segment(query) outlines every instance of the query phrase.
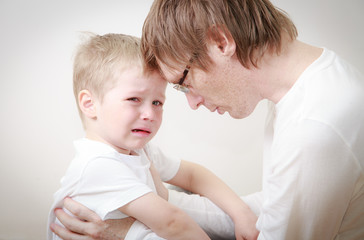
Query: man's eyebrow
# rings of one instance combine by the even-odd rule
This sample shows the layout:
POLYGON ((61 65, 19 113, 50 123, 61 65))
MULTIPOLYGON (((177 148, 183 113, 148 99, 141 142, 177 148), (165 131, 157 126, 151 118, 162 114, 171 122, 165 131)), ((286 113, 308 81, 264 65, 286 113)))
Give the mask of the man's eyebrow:
POLYGON ((161 69, 159 69, 159 73, 163 79, 167 81, 167 80, 164 74, 161 69))
POLYGON ((169 83, 174 84, 178 84, 179 80, 178 78, 175 82, 172 82, 168 81, 168 80, 162 71, 163 70, 159 70, 159 72, 162 78, 168 82, 169 83))

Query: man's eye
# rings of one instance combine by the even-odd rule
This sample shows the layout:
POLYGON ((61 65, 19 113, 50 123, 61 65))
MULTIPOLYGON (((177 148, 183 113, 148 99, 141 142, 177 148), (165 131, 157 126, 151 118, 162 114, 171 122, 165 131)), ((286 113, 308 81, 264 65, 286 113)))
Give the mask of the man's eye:
POLYGON ((161 106, 164 104, 162 102, 158 101, 153 101, 152 104, 156 106, 161 106))

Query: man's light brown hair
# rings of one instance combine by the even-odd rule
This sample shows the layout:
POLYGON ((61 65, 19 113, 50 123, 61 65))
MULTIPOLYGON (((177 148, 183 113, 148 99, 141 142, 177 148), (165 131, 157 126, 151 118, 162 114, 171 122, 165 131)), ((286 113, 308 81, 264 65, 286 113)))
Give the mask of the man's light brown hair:
POLYGON ((297 36, 297 30, 293 23, 283 11, 273 6, 269 0, 155 0, 147 17, 144 24, 141 45, 143 57, 147 68, 152 69, 159 69, 156 59, 163 64, 173 69, 179 66, 187 65, 192 58, 194 66, 206 71, 211 64, 211 60, 207 53, 207 49, 206 45, 208 40, 217 38, 219 36, 218 31, 222 31, 233 38, 236 44, 236 53, 239 60, 244 67, 249 68, 252 64, 257 67, 257 61, 267 50, 274 51, 279 54, 281 47, 282 32, 286 32, 293 41, 297 36))

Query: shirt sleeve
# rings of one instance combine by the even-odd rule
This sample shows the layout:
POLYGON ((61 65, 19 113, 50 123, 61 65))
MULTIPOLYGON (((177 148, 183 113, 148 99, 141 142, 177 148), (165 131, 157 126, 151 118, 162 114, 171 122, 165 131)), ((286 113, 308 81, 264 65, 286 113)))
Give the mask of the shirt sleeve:
POLYGON ((99 157, 90 161, 84 169, 77 189, 76 190, 74 199, 84 205, 98 214, 103 220, 108 219, 114 219, 127 217, 117 209, 136 199, 152 191, 152 189, 142 182, 129 167, 116 159, 104 157, 99 157))
POLYGON ((277 138, 273 140, 271 152, 272 157, 269 161, 269 171, 265 172, 263 187, 264 201, 256 227, 260 230, 259 239, 334 239, 337 233, 355 187, 355 183, 360 172, 350 149, 345 142, 335 130, 323 123, 312 120, 303 120, 299 126, 287 128, 276 134, 277 138))
POLYGON ((180 166, 181 160, 176 158, 167 157, 159 148, 149 143, 144 149, 147 155, 151 161, 154 165, 156 169, 159 173, 162 180, 163 181, 168 181, 174 177, 177 173, 180 166))

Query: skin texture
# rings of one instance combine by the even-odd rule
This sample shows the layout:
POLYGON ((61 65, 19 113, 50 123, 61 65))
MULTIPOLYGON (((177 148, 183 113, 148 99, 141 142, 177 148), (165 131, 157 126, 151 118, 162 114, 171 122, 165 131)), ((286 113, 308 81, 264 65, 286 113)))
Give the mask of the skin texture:
POLYGON ((64 239, 81 239, 85 240, 92 239, 111 239, 120 240, 124 239, 130 226, 134 223, 135 219, 130 217, 116 221, 109 220, 105 221, 101 220, 98 215, 88 209, 81 204, 78 203, 67 197, 64 201, 64 207, 71 211, 77 218, 74 218, 67 214, 61 209, 56 209, 55 212, 58 219, 62 219, 62 223, 64 224, 66 228, 64 228, 56 224, 51 224, 51 230, 64 239))
POLYGON ((166 84, 157 73, 152 74, 148 79, 142 75, 139 67, 135 67, 124 71, 116 77, 119 79, 113 88, 106 93, 102 100, 95 97, 87 90, 82 90, 79 94, 79 104, 81 109, 87 117, 87 121, 86 134, 87 138, 105 143, 111 146, 121 153, 130 154, 131 150, 141 148, 155 136, 162 122, 163 106, 165 99, 165 92, 166 84))
POLYGON ((235 226, 235 235, 237 240, 249 239, 257 239, 259 233, 255 226, 257 219, 257 217, 235 192, 230 189, 224 182, 207 169, 200 165, 186 161, 182 161, 180 168, 175 177, 168 182, 169 183, 180 187, 187 190, 207 197, 212 201, 231 217, 235 226))
MULTIPOLYGON (((218 41, 211 41, 208 47, 208 53, 212 60, 210 68, 206 71, 197 68, 191 67, 190 72, 187 76, 184 85, 188 86, 191 91, 185 95, 191 108, 195 110, 202 106, 204 106, 212 112, 216 111, 221 114, 228 112, 231 117, 238 119, 244 118, 250 115, 261 100, 266 99, 276 103, 287 93, 304 70, 321 55, 322 49, 308 45, 297 40, 291 40, 287 35, 283 34, 281 51, 279 55, 268 50, 259 61, 257 67, 251 66, 247 69, 239 62, 235 52, 236 45, 233 39, 228 35, 222 34, 218 41)), ((181 76, 184 66, 180 66, 179 70, 175 70, 166 66, 159 62, 162 74, 167 81, 175 84, 181 76)))
MULTIPOLYGON (((295 40, 291 41, 286 38, 280 55, 270 54, 265 54, 263 58, 258 62, 258 68, 245 68, 240 64, 235 55, 235 42, 223 35, 218 42, 212 42, 209 46, 209 53, 213 58, 213 66, 209 71, 205 72, 199 69, 191 68, 185 82, 189 87, 191 91, 186 96, 188 102, 192 109, 198 109, 201 105, 213 111, 217 110, 221 114, 227 111, 233 118, 243 118, 250 115, 260 100, 264 99, 268 99, 276 103, 284 96, 307 66, 320 56, 322 50, 300 42, 295 40)), ((197 187, 199 181, 193 181, 193 184, 178 183, 172 180, 171 182, 188 190, 197 192, 202 191, 201 194, 209 198, 230 215, 238 227, 243 230, 236 229, 237 239, 256 239, 258 232, 255 228, 256 217, 246 213, 246 209, 236 201, 235 207, 224 206, 224 202, 231 202, 224 199, 215 199, 216 192, 225 191, 223 185, 217 184, 223 189, 217 190, 216 186, 216 182, 210 180, 211 188, 205 186, 202 188, 197 187), (246 233, 243 228, 248 229, 250 233, 246 233), (234 211, 241 213, 234 216, 234 211), (244 220, 240 216, 247 216, 244 220), (198 188, 188 189, 192 186, 198 188), (241 209, 237 211, 234 209, 241 209)), ((169 82, 176 83, 181 76, 185 66, 181 66, 179 71, 167 68, 161 64, 162 76, 169 82)), ((99 235, 103 234, 104 229, 100 227, 94 230, 99 233, 99 235)), ((230 199, 236 199, 235 195, 229 193, 230 199)), ((90 235, 90 232, 82 234, 90 235)), ((175 179, 179 178, 177 173, 175 179)), ((193 180, 184 177, 183 179, 193 180)), ((200 176, 206 176, 204 173, 200 176)), ((202 181, 203 185, 207 183, 202 181)), ((220 197, 225 194, 219 194, 220 197)))
MULTIPOLYGON (((166 83, 157 72, 147 77, 141 74, 141 67, 135 66, 124 71, 119 75, 115 86, 105 93, 103 99, 94 98, 91 93, 86 90, 81 91, 79 95, 80 107, 87 117, 87 123, 86 134, 87 138, 105 143, 111 146, 121 153, 126 154, 134 154, 133 150, 143 148, 147 142, 151 140, 157 132, 162 122, 163 104, 165 100, 165 93, 166 83)), ((154 193, 148 193, 127 204, 119 209, 123 213, 140 221, 150 228, 160 236, 169 239, 186 239, 195 236, 201 239, 209 239, 203 231, 190 217, 181 210, 167 202, 165 191, 162 194, 160 184, 158 187, 159 191, 162 196, 154 193)), ((154 170, 152 170, 154 179, 159 179, 154 170)))
MULTIPOLYGON (((200 165, 186 161, 182 161, 178 173, 167 183, 175 185, 190 191, 195 192, 207 197, 214 202, 230 216, 235 224, 235 231, 236 239, 240 240, 247 239, 256 239, 259 233, 255 227, 257 217, 245 203, 222 181, 210 171, 200 165), (216 194, 217 191, 222 194, 216 194)), ((164 199, 152 193, 150 193, 126 205, 119 210, 140 220, 157 233, 167 229, 169 231, 159 235, 168 239, 179 239, 176 233, 180 230, 188 229, 188 224, 194 223, 194 221, 185 216, 178 208, 170 206, 164 199), (179 216, 189 221, 187 222, 178 220, 179 216), (145 208, 145 206, 149 206, 152 204, 154 208, 145 208), (171 216, 177 216, 176 220, 172 220, 171 216), (156 219, 163 219, 166 221, 156 221, 156 219)), ((100 221, 97 215, 84 207, 77 208, 80 204, 68 198, 67 202, 72 204, 71 209, 65 203, 65 207, 80 218, 80 215, 92 222, 88 224, 70 216, 60 209, 56 211, 56 216, 62 223, 66 222, 65 226, 70 230, 81 234, 70 233, 58 226, 52 226, 56 233, 66 239, 98 239, 115 239, 111 236, 120 236, 128 230, 131 224, 125 223, 120 223, 121 220, 109 220, 105 222, 100 221), (91 220, 90 216, 94 217, 91 220)), ((195 232, 190 230, 183 232, 186 234, 180 239, 193 239, 197 236, 195 232)), ((202 234, 200 239, 204 239, 202 234)), ((156 184, 158 193, 158 185, 156 184)))
MULTIPOLYGON (((135 66, 127 69, 117 76, 116 84, 99 99, 86 89, 79 92, 79 104, 81 111, 85 114, 86 134, 87 138, 108 144, 122 154, 135 154, 133 150, 143 148, 156 134, 162 121, 163 105, 165 98, 166 83, 159 74, 155 73, 147 76, 143 75, 139 66, 135 66)), ((156 185, 158 194, 152 192, 144 195, 118 209, 123 213, 140 221, 150 228, 158 235, 167 239, 190 239, 196 237, 200 239, 209 239, 206 233, 184 212, 167 202, 167 191, 163 186, 158 174, 152 164, 151 169, 152 176, 156 185)), ((69 229, 64 231, 53 224, 52 229, 64 239, 73 239, 81 235, 73 236, 71 232, 77 232, 81 234, 87 233, 91 239, 107 239, 124 238, 125 230, 109 231, 112 227, 120 227, 119 223, 111 221, 103 222, 93 214, 89 217, 78 213, 76 208, 76 216, 82 216, 82 219, 94 221, 91 225, 84 226, 78 222, 62 222, 70 219, 62 210, 56 210, 56 217, 69 229), (75 230, 81 225, 80 231, 75 230)), ((130 218, 126 223, 126 227, 130 227, 130 218)))
MULTIPOLYGON (((111 145, 120 152, 126 154, 133 154, 133 149, 141 148, 155 135, 162 121, 162 106, 165 99, 164 94, 166 83, 158 73, 147 79, 140 76, 136 68, 132 68, 122 75, 114 88, 107 92, 102 100, 93 98, 91 93, 82 90, 79 95, 80 107, 87 117, 87 137, 111 145), (143 132, 134 132, 142 128, 143 132)), ((148 193, 118 209, 123 213, 142 222, 158 235, 167 239, 209 239, 207 235, 188 215, 178 208, 168 203, 168 192, 162 183, 158 173, 152 165, 150 170, 155 183, 158 194, 148 193)), ((258 232, 255 227, 257 218, 249 208, 231 189, 212 173, 201 166, 182 160, 178 173, 168 182, 207 197, 214 202, 232 218, 236 225, 235 230, 237 239, 256 239, 258 232)), ((77 203, 72 202, 70 211, 77 211, 73 214, 91 223, 86 225, 81 221, 71 218, 60 209, 56 211, 56 216, 68 230, 52 225, 52 230, 64 239, 107 239, 124 238, 132 220, 125 220, 125 225, 117 220, 103 222, 93 213, 89 216, 85 208, 77 209, 77 203)))
MULTIPOLYGON (((191 90, 185 95, 191 108, 197 110, 200 106, 204 106, 212 112, 216 111, 220 114, 229 113, 231 117, 239 119, 247 117, 252 113, 259 102, 264 99, 277 103, 287 94, 304 70, 321 55, 322 49, 303 43, 287 35, 284 31, 279 31, 283 34, 280 40, 281 48, 279 54, 272 49, 267 49, 257 62, 257 66, 243 66, 239 61, 236 55, 236 44, 229 34, 222 33, 213 39, 207 39, 208 54, 213 61, 206 72, 191 65, 189 73, 186 78, 184 84, 191 90)), ((183 163, 180 170, 170 183, 180 186, 186 189, 208 197, 230 215, 237 226, 235 230, 237 239, 255 239, 258 235, 258 231, 244 232, 243 225, 247 229, 254 229, 248 227, 256 222, 256 217, 251 215, 230 191, 225 188, 223 183, 213 178, 211 173, 194 165, 183 163), (233 204, 225 207, 226 202, 233 204)), ((171 69, 157 60, 162 74, 165 80, 171 83, 177 83, 185 69, 186 64, 171 69)), ((99 233, 104 229, 98 228, 99 233)))
MULTIPOLYGON (((212 65, 207 72, 197 68, 191 67, 190 71, 186 78, 185 83, 191 91, 185 95, 191 108, 195 110, 200 106, 204 106, 212 112, 216 111, 221 114, 228 112, 234 118, 243 118, 251 114, 255 107, 263 97, 258 93, 254 73, 255 72, 248 69, 243 69, 236 56, 235 51, 236 46, 233 40, 227 36, 223 35, 219 42, 212 42, 208 45, 209 55, 213 60, 212 65)), ((179 71, 171 69, 159 62, 160 67, 163 75, 168 82, 177 82, 184 68, 182 65, 179 71)))

